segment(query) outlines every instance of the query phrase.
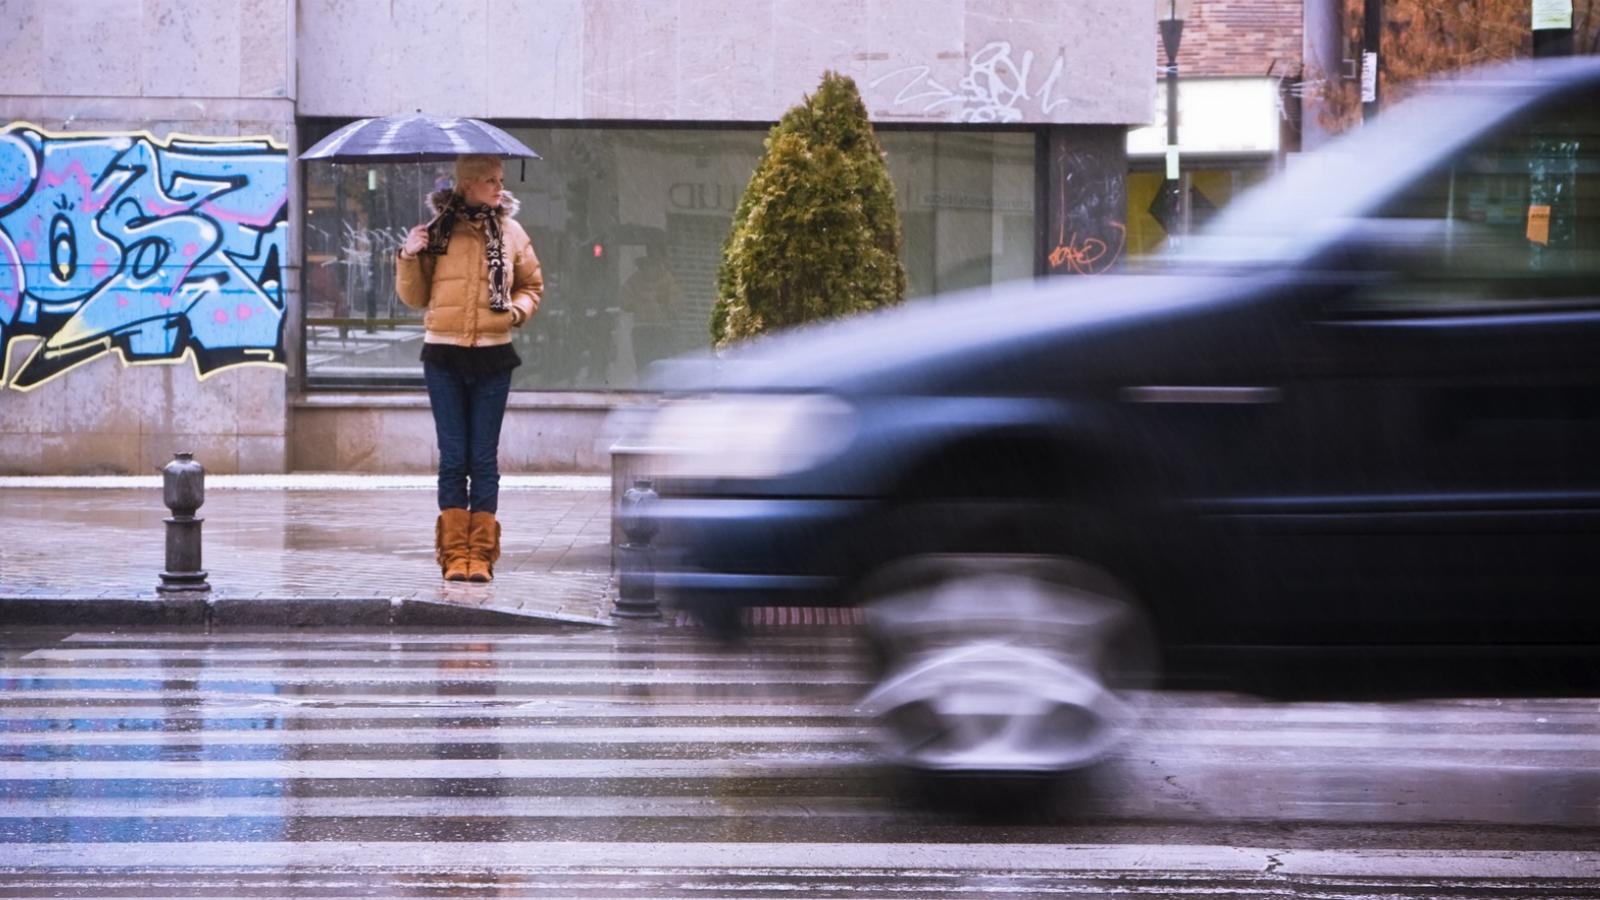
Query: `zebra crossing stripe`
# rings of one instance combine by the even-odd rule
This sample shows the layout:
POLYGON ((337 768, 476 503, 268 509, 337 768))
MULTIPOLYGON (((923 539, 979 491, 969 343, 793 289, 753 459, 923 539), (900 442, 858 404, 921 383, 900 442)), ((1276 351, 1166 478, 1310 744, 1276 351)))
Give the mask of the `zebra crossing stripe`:
POLYGON ((1231 694, 1138 694, 1149 713, 1140 732, 1071 798, 1083 820, 1060 824, 976 824, 900 805, 892 772, 874 759, 872 723, 853 701, 863 693, 865 649, 858 636, 776 634, 736 653, 670 629, 657 634, 365 633, 303 634, 81 633, 43 647, 8 637, 0 682, 0 895, 253 896, 246 884, 290 886, 275 869, 308 876, 292 890, 346 897, 369 893, 453 892, 460 872, 528 876, 505 896, 803 895, 822 881, 854 896, 994 897, 1008 893, 1295 893, 1295 877, 1352 879, 1339 896, 1453 896, 1496 880, 1536 879, 1545 896, 1600 889, 1600 852, 1583 839, 1600 824, 1595 700, 1435 701, 1401 704, 1273 703, 1231 694))
MULTIPOLYGON (((860 726, 848 728, 743 726, 736 731, 725 727, 677 726, 664 724, 594 727, 565 725, 557 721, 539 725, 471 727, 356 728, 289 731, 267 728, 228 731, 211 729, 204 733, 151 731, 101 732, 90 730, 7 733, 0 749, 42 746, 149 745, 203 744, 208 745, 428 745, 440 743, 556 744, 584 742, 624 744, 670 742, 685 744, 718 743, 808 743, 863 740, 874 733, 866 719, 860 726)), ((1600 757, 1600 743, 1593 734, 1491 734, 1375 734, 1373 741, 1387 751, 1480 750, 1587 753, 1600 757)), ((1282 730, 1258 732, 1157 727, 1141 729, 1136 741, 1156 745, 1187 741, 1213 747, 1261 747, 1340 748, 1350 743, 1347 732, 1282 730)))
MULTIPOLYGON (((148 817, 282 816, 287 813, 297 817, 395 817, 440 818, 453 816, 642 818, 657 817, 717 818, 734 814, 789 818, 847 817, 852 818, 893 818, 900 813, 874 798, 811 796, 788 798, 768 796, 711 799, 697 796, 626 797, 581 795, 492 797, 299 797, 291 799, 252 797, 230 798, 224 807, 213 800, 124 797, 86 798, 74 804, 74 812, 81 817, 131 816, 148 817)), ((48 817, 62 814, 60 801, 0 799, 0 817, 48 817)))
POLYGON ((0 742, 0 751, 41 746, 79 747, 105 745, 168 745, 203 744, 207 746, 280 745, 432 745, 442 743, 546 744, 563 743, 636 744, 640 743, 711 744, 739 743, 743 744, 857 742, 872 736, 875 732, 865 724, 850 728, 746 726, 736 729, 718 726, 707 727, 655 726, 590 727, 557 725, 436 728, 362 728, 289 731, 270 729, 194 732, 57 732, 6 734, 0 742))
POLYGON ((840 764, 865 762, 862 752, 840 751, 799 756, 792 752, 757 758, 733 759, 407 759, 350 759, 309 762, 286 761, 174 760, 144 761, 14 761, 0 763, 0 781, 62 781, 72 779, 335 779, 434 778, 473 779, 684 778, 835 775, 840 764))
POLYGON ((774 875, 801 874, 822 869, 870 873, 891 871, 905 879, 918 873, 969 872, 1193 873, 1400 878, 1593 879, 1600 870, 1600 852, 1509 850, 1475 851, 1367 849, 1313 850, 1213 845, 1136 844, 976 844, 705 842, 662 844, 629 842, 313 842, 197 842, 121 844, 15 844, 0 847, 0 867, 24 870, 43 867, 140 867, 166 871, 270 867, 419 870, 432 867, 523 872, 625 868, 633 873, 750 869, 774 875), (387 860, 377 865, 352 864, 352 860, 387 860))
MULTIPOLYGON (((297 650, 293 659, 302 662, 478 662, 547 661, 557 663, 589 662, 620 663, 643 661, 658 664, 685 663, 750 666, 754 664, 801 663, 817 667, 860 663, 865 659, 861 653, 835 654, 796 652, 738 655, 727 652, 706 653, 651 651, 641 647, 631 651, 600 647, 589 649, 567 647, 436 650, 373 649, 297 650)), ((40 649, 24 655, 21 659, 31 662, 124 662, 168 666, 178 663, 217 663, 232 666, 247 663, 282 661, 285 654, 281 649, 195 650, 176 648, 130 648, 122 649, 40 649)))
MULTIPOLYGON (((484 632, 452 632, 441 628, 418 633, 394 631, 352 632, 335 630, 307 632, 286 640, 276 634, 244 632, 209 634, 192 630, 165 632, 140 630, 117 633, 78 632, 64 637, 59 642, 63 647, 90 644, 108 648, 129 646, 178 647, 189 646, 222 648, 233 645, 255 645, 280 649, 290 656, 307 646, 338 644, 354 646, 381 645, 401 648, 434 645, 501 647, 547 646, 561 648, 590 646, 629 649, 647 653, 676 646, 707 648, 722 647, 715 640, 695 631, 664 631, 641 637, 609 630, 554 631, 527 634, 484 632)), ((830 647, 861 649, 858 636, 846 629, 825 629, 820 633, 763 635, 758 646, 730 652, 733 657, 779 649, 824 650, 830 647)))
MULTIPOLYGON (((273 703, 263 697, 215 698, 181 708, 152 702, 171 698, 167 695, 140 693, 131 699, 152 705, 103 705, 105 698, 91 698, 81 705, 25 706, 11 702, 0 704, 0 728, 20 735, 35 727, 94 729, 96 720, 108 720, 107 730, 161 723, 203 728, 207 731, 263 728, 266 720, 503 719, 545 720, 550 718, 671 720, 678 719, 790 719, 794 720, 860 718, 860 710, 852 705, 704 702, 699 704, 620 702, 603 698, 528 698, 490 707, 484 697, 436 698, 369 698, 358 703, 342 696, 337 706, 273 703)), ((33 699, 47 693, 65 701, 82 695, 77 692, 55 691, 30 694, 33 699)))

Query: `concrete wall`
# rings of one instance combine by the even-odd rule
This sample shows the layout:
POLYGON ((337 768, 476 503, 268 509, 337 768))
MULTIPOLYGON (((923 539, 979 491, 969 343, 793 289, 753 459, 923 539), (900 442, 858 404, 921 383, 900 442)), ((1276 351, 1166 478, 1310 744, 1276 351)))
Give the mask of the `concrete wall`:
POLYGON ((33 392, 0 392, 0 474, 150 474, 179 450, 193 451, 211 473, 284 472, 287 463, 285 378, 283 371, 256 367, 221 371, 201 382, 190 365, 157 365, 123 366, 113 355, 100 357, 33 392))
POLYGON ((294 0, 3 0, 0 4, 0 57, 7 61, 0 69, 0 93, 11 103, 18 97, 161 98, 180 100, 173 108, 195 107, 194 101, 252 98, 294 98, 293 33, 294 0))
MULTIPOLYGON (((163 327, 161 312, 140 322, 139 306, 165 299, 167 310, 180 298, 167 288, 114 292, 119 277, 131 283, 140 241, 156 233, 170 249, 191 246, 202 260, 182 272, 230 269, 226 254, 252 238, 232 225, 268 202, 259 197, 231 206, 267 181, 274 196, 294 197, 297 168, 287 161, 295 136, 294 0, 0 0, 0 128, 0 163, 27 193, 0 186, 2 218, 0 292, 0 330, 7 359, 0 377, 0 473, 148 473, 178 450, 194 450, 211 472, 283 471, 288 459, 287 376, 298 348, 298 247, 292 233, 275 232, 282 247, 280 288, 269 298, 233 271, 232 283, 201 311, 208 321, 255 315, 253 344, 262 345, 264 324, 282 318, 283 338, 267 351, 184 349, 163 327), (52 283, 42 247, 26 232, 56 172, 69 172, 73 163, 84 165, 75 254, 84 258, 76 276, 52 283), (168 139, 174 135, 270 140, 224 143, 232 152, 259 144, 256 168, 228 201, 221 190, 175 184, 157 170, 189 154, 168 139), (128 187, 116 196, 100 193, 108 175, 128 187), (133 197, 143 210, 117 212, 116 204, 133 197), (32 358, 38 384, 18 374, 32 358), (23 319, 30 296, 39 306, 31 323, 23 319)), ((239 169, 214 154, 183 171, 239 169)))
MULTIPOLYGON (((438 460, 433 421, 426 395, 420 392, 317 392, 294 401, 294 439, 291 466, 294 471, 428 474, 437 471, 438 460)), ((503 472, 571 471, 604 471, 608 468, 611 437, 606 431, 606 419, 613 405, 630 401, 625 397, 591 394, 520 394, 512 394, 502 429, 500 460, 503 472)))
POLYGON ((1143 124, 1150 115, 1154 86, 1154 6, 1137 0, 680 0, 450 0, 300 0, 300 110, 306 116, 364 116, 414 111, 511 118, 767 121, 776 119, 832 69, 854 77, 876 121, 1143 124), (442 77, 430 61, 491 59, 490 65, 458 64, 442 77))

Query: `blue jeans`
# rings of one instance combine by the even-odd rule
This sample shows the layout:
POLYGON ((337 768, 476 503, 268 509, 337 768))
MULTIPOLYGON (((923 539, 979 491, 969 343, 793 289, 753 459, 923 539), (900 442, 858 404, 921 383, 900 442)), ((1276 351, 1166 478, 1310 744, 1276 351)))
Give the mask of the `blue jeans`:
POLYGON ((440 509, 458 508, 496 513, 499 487, 498 446, 511 380, 511 371, 472 379, 435 364, 424 363, 424 376, 435 424, 439 452, 438 503, 440 509))

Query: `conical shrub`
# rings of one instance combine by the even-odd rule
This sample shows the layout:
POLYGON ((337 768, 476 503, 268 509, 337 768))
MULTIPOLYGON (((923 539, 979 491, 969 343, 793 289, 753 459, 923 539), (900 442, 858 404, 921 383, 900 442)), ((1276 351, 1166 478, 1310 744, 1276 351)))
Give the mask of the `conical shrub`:
POLYGON ((905 295, 906 275, 899 259, 901 228, 884 156, 853 79, 827 71, 817 91, 786 113, 767 136, 763 155, 737 209, 718 274, 718 295, 709 325, 714 344, 719 347, 766 332, 899 303, 905 295))

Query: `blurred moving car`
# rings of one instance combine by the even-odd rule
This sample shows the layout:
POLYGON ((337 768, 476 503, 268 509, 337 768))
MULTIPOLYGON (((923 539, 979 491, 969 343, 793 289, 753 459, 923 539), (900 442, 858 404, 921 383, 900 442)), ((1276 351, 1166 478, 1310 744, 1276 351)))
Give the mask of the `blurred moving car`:
POLYGON ((883 710, 897 758, 939 772, 1065 770, 1094 760, 1126 718, 1118 687, 1152 677, 1154 659, 1187 672, 1242 652, 1312 652, 1364 658, 1381 651, 1528 652, 1600 645, 1600 60, 1585 58, 1502 66, 1440 83, 1235 202, 1206 230, 1144 272, 1007 285, 778 336, 714 361, 682 362, 661 385, 668 394, 643 436, 661 492, 658 585, 709 625, 730 632, 743 605, 865 604, 884 670, 872 700, 883 710))

